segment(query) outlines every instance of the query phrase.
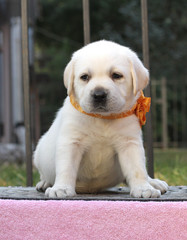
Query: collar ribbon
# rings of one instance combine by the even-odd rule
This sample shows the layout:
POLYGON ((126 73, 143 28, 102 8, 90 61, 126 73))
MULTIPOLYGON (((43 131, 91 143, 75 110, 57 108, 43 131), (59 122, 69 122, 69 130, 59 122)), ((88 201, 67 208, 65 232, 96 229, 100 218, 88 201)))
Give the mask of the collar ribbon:
POLYGON ((73 94, 71 94, 70 99, 71 104, 73 105, 75 109, 84 114, 94 117, 104 119, 118 119, 127 117, 133 114, 135 114, 138 118, 141 126, 146 124, 146 113, 149 112, 150 109, 151 99, 150 97, 145 97, 143 93, 143 91, 141 91, 141 95, 138 99, 135 105, 128 111, 120 113, 113 113, 109 115, 105 116, 101 114, 89 113, 85 112, 77 102, 74 97, 73 94))

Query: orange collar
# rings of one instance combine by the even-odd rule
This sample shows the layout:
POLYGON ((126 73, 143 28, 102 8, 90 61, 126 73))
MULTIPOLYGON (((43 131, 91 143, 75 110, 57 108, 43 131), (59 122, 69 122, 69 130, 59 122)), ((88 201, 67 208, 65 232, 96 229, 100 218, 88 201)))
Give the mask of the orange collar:
POLYGON ((138 99, 136 103, 130 110, 126 112, 118 113, 114 114, 114 113, 111 114, 106 116, 104 115, 92 113, 88 113, 84 111, 81 107, 76 101, 73 95, 70 96, 70 101, 73 106, 80 112, 90 116, 98 118, 111 120, 114 119, 124 118, 134 114, 139 118, 139 121, 141 126, 145 124, 146 122, 146 112, 149 112, 151 102, 151 98, 149 97, 145 97, 143 93, 143 91, 141 91, 141 95, 138 99))

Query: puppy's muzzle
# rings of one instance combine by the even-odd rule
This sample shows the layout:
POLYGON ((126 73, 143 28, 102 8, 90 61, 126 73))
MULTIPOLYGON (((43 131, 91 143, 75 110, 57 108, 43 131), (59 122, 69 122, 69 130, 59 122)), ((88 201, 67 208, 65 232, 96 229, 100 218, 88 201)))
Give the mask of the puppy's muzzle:
POLYGON ((95 89, 91 92, 92 101, 94 106, 95 107, 102 107, 106 106, 107 101, 108 91, 106 89, 102 88, 97 88, 95 89))

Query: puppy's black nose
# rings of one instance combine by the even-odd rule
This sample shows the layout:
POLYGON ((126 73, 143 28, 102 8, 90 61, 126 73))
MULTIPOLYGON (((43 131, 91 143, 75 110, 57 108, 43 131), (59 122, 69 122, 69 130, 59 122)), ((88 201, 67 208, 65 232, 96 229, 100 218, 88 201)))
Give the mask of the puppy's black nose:
POLYGON ((102 102, 106 102, 107 96, 107 91, 105 89, 101 88, 96 88, 98 89, 95 89, 92 95, 95 102, 102 103, 102 102))

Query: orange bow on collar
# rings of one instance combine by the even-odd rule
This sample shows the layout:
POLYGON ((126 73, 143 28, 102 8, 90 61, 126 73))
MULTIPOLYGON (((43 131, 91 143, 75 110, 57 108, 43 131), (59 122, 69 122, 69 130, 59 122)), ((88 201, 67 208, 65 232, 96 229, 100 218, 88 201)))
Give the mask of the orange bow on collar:
POLYGON ((141 91, 141 95, 137 101, 136 105, 135 112, 134 112, 139 119, 140 125, 145 125, 146 121, 146 113, 149 112, 151 103, 151 98, 149 97, 145 97, 143 93, 143 91, 141 91))
POLYGON ((79 104, 75 100, 73 95, 70 96, 70 101, 73 106, 80 112, 93 117, 104 119, 115 119, 124 118, 129 116, 133 114, 135 114, 138 118, 141 126, 145 124, 146 122, 146 112, 149 112, 151 102, 151 98, 149 97, 145 97, 143 93, 143 91, 141 91, 141 95, 134 106, 129 110, 130 111, 120 113, 112 114, 106 116, 101 114, 88 113, 83 110, 79 104))

